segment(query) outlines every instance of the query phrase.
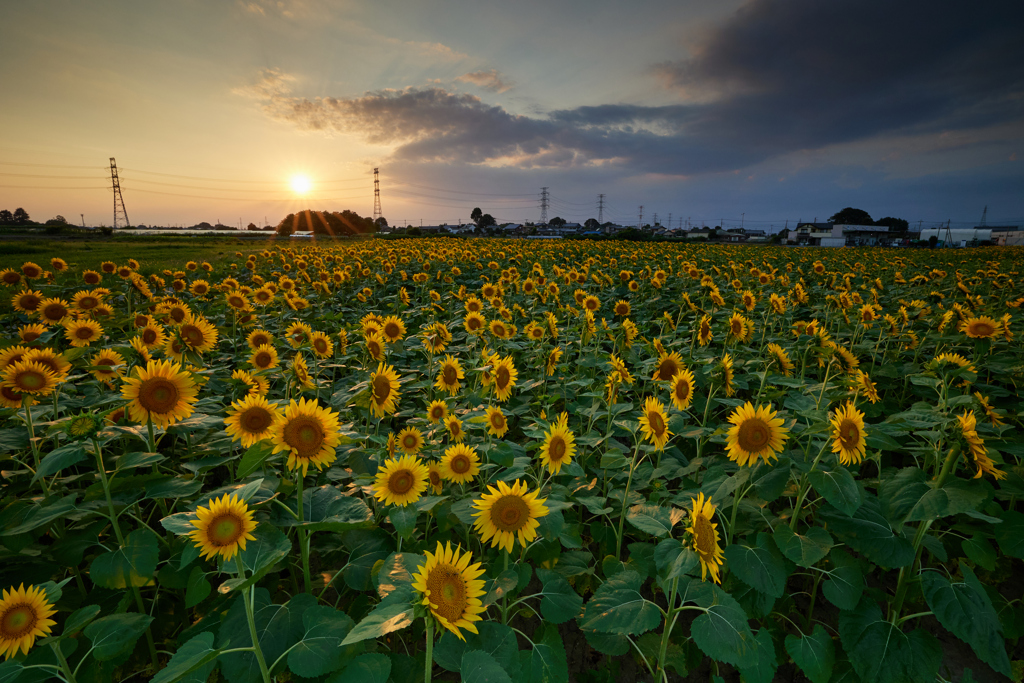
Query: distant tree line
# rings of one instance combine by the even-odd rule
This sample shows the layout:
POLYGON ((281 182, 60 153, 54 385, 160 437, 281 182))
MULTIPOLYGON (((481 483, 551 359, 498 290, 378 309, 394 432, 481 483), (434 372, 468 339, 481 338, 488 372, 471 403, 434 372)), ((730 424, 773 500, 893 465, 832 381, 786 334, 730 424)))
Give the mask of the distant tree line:
POLYGON ((906 232, 909 228, 909 223, 905 219, 890 217, 885 217, 875 221, 872 218, 869 213, 863 210, 851 207, 846 207, 829 218, 829 222, 835 224, 864 225, 871 225, 886 226, 891 232, 906 232))
POLYGON ((311 232, 316 235, 333 236, 352 236, 376 233, 379 223, 388 224, 382 218, 376 223, 372 218, 359 216, 355 211, 345 210, 341 212, 319 211, 309 209, 289 214, 277 225, 276 231, 279 236, 289 236, 296 232, 311 232))

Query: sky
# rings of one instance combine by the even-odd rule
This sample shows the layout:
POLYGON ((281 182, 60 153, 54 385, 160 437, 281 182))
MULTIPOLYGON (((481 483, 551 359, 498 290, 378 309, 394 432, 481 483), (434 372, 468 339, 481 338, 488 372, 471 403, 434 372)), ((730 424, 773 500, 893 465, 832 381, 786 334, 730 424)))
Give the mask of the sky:
POLYGON ((110 156, 116 159, 127 216, 134 225, 275 224, 292 211, 308 208, 373 215, 373 168, 379 169, 381 209, 392 226, 467 222, 474 206, 506 223, 541 220, 540 188, 549 188, 548 216, 581 222, 599 216, 599 195, 604 195, 603 219, 626 225, 642 222, 776 229, 799 220, 823 220, 847 206, 923 224, 977 225, 985 206, 989 224, 1024 224, 1024 11, 1018 2, 819 0, 563 0, 496 2, 492 0, 168 0, 161 2, 50 0, 0 3, 0 209, 25 208, 35 221, 62 215, 72 222, 113 225, 110 156))

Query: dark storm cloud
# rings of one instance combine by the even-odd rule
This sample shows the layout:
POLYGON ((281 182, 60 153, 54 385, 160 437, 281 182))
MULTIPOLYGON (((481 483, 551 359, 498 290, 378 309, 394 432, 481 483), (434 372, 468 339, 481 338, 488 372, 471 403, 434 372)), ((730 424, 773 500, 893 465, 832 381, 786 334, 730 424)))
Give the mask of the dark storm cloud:
POLYGON ((691 59, 657 65, 654 70, 669 86, 680 89, 691 104, 655 107, 612 104, 554 111, 542 118, 516 115, 473 96, 435 88, 376 91, 357 98, 303 98, 291 96, 279 73, 269 72, 277 89, 262 84, 252 89, 270 115, 304 129, 357 134, 371 142, 397 145, 395 157, 403 161, 480 163, 495 160, 522 167, 574 167, 611 163, 631 171, 688 174, 738 169, 789 152, 854 141, 881 134, 967 128, 1024 119, 1024 12, 1018 3, 992 2, 973 6, 951 2, 882 2, 878 0, 753 0, 710 34, 691 59))

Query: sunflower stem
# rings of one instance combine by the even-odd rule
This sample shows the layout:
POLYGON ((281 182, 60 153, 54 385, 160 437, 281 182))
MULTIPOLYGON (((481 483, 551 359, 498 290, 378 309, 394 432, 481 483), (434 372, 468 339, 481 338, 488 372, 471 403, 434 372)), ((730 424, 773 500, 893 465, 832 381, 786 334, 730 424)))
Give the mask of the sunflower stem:
POLYGON ((310 569, 309 566, 309 537, 302 525, 304 522, 304 477, 300 473, 296 478, 297 483, 298 515, 299 526, 297 529, 303 572, 305 592, 308 594, 312 593, 310 569))
POLYGON ((626 486, 623 497, 619 523, 617 533, 616 551, 615 558, 620 559, 623 534, 624 522, 628 505, 628 495, 635 470, 638 465, 644 458, 642 456, 638 461, 636 457, 639 451, 640 441, 638 436, 632 461, 630 467, 626 486))
POLYGON ((675 624, 675 602, 679 578, 677 577, 673 579, 668 599, 666 616, 662 639, 658 655, 656 671, 665 675, 664 666, 667 649, 671 632, 675 624))
POLYGON ((59 641, 51 641, 50 645, 58 661, 65 680, 68 683, 76 683, 76 679, 72 670, 61 650, 59 641))
POLYGON ((147 421, 148 431, 148 443, 149 453, 156 453, 156 448, 155 431, 153 423, 151 414, 150 414, 147 421))
POLYGON ((433 645, 434 625, 432 620, 428 614, 426 620, 426 653, 424 671, 424 683, 431 683, 433 663, 432 659, 433 645))
POLYGON ((815 471, 824 451, 828 445, 828 441, 826 441, 820 450, 807 473, 803 475, 801 482, 799 495, 794 509, 792 518, 789 525, 791 530, 795 531, 797 523, 799 519, 803 503, 810 488, 808 476, 811 472, 815 471))
MULTIPOLYGON (((252 648, 261 672, 263 683, 273 683, 258 639, 255 623, 254 614, 254 597, 255 583, 243 595, 243 600, 246 612, 250 635, 252 642, 252 648)), ((240 554, 236 554, 235 558, 237 570, 240 578, 244 579, 245 575, 245 566, 240 554)))
POLYGON ((92 440, 94 448, 97 464, 97 469, 100 475, 102 485, 107 503, 109 515, 119 546, 124 547, 125 543, 114 508, 109 488, 109 483, 105 471, 105 466, 103 462, 101 447, 97 440, 94 436, 92 440))

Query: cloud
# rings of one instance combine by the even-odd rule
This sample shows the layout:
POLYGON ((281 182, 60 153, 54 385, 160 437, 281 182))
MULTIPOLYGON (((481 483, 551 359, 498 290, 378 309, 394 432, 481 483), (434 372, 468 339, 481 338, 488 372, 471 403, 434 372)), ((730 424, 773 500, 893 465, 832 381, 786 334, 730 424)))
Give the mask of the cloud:
MULTIPOLYGON (((482 164, 523 168, 617 166, 630 172, 681 175, 733 171, 792 153, 869 140, 989 127, 1024 120, 1024 44, 1019 41, 1024 13, 1015 12, 1013 3, 997 0, 986 5, 986 11, 964 14, 953 1, 895 3, 873 0, 753 0, 711 32, 689 59, 659 64, 653 69, 667 84, 684 92, 683 103, 663 106, 612 104, 579 107, 532 116, 519 115, 470 95, 450 92, 440 87, 376 90, 357 97, 296 97, 289 92, 290 76, 271 70, 242 92, 258 98, 267 115, 303 130, 358 135, 368 142, 392 147, 394 158, 401 161, 482 164)), ((498 92, 507 84, 496 70, 464 74, 458 80, 498 92)))
POLYGON ((458 77, 456 81, 470 83, 486 90, 499 93, 504 93, 512 88, 513 84, 505 79, 496 69, 491 70, 471 72, 458 77))

